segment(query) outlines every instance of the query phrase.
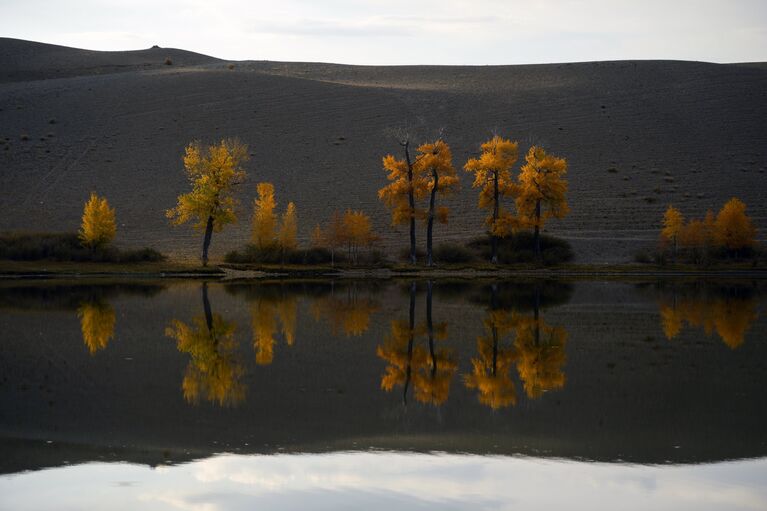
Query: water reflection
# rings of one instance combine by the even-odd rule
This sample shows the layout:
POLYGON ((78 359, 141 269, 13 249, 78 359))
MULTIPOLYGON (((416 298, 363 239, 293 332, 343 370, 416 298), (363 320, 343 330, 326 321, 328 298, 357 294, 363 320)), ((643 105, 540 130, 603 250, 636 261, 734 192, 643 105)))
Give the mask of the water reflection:
POLYGON ((320 296, 315 296, 309 308, 315 321, 324 321, 328 323, 334 335, 343 335, 347 337, 360 337, 369 329, 371 315, 379 310, 380 306, 371 293, 381 287, 376 285, 372 290, 369 286, 364 286, 359 283, 355 282, 342 286, 338 286, 334 283, 328 286, 328 292, 320 296))
POLYGON ((191 326, 175 318, 166 329, 165 335, 175 340, 179 351, 189 355, 191 359, 187 367, 182 384, 183 394, 186 401, 195 404, 199 403, 201 399, 216 403, 222 406, 235 406, 245 399, 246 388, 241 379, 244 373, 244 368, 237 352, 237 343, 234 336, 235 324, 212 312, 208 294, 208 284, 202 283, 202 298, 204 314, 193 318, 191 326))
POLYGON ((433 323, 433 282, 427 282, 425 322, 417 325, 415 319, 417 283, 413 282, 409 287, 409 320, 392 320, 389 334, 382 345, 377 346, 376 351, 377 355, 388 363, 380 383, 381 388, 389 392, 399 385, 403 388, 402 397, 403 404, 407 404, 408 390, 412 382, 414 397, 418 402, 436 405, 444 403, 448 398, 451 380, 458 367, 452 349, 443 347, 435 348, 435 341, 448 339, 448 322, 433 323), (415 345, 416 339, 426 336, 427 346, 415 345))
POLYGON ((709 337, 715 332, 728 348, 736 349, 743 344, 746 332, 757 318, 757 285, 727 284, 701 286, 700 283, 677 283, 665 284, 661 283, 656 286, 658 290, 660 314, 663 331, 667 339, 671 340, 678 337, 686 326, 690 328, 700 328, 709 337))
POLYGON ((114 333, 116 320, 116 314, 114 308, 104 300, 83 302, 77 309, 77 314, 80 320, 83 340, 91 355, 94 355, 97 351, 105 349, 110 339, 114 337, 114 333))

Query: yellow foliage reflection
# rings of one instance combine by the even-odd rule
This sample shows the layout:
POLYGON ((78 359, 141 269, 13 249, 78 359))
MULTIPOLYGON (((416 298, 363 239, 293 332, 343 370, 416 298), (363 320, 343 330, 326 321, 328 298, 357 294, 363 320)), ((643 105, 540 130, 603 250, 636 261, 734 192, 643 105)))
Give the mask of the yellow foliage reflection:
POLYGON ((565 381, 565 375, 562 369, 566 359, 564 346, 568 337, 567 331, 562 327, 553 327, 546 325, 542 318, 534 316, 528 316, 513 314, 512 321, 515 325, 516 337, 514 343, 517 354, 517 369, 527 396, 534 399, 540 397, 544 392, 564 387, 565 381))
POLYGON ((360 336, 368 330, 371 315, 379 309, 378 303, 368 297, 358 296, 356 292, 350 290, 344 298, 333 294, 315 299, 310 306, 310 311, 316 322, 323 318, 329 323, 331 330, 334 335, 342 334, 348 337, 355 337, 360 336))
POLYGON ((183 393, 186 401, 197 405, 201 400, 217 403, 221 406, 235 406, 245 400, 245 387, 241 380, 244 370, 237 354, 237 344, 234 337, 235 323, 226 321, 221 315, 212 313, 207 295, 207 285, 203 283, 203 295, 204 315, 193 318, 191 326, 179 320, 172 320, 170 325, 165 329, 165 335, 176 340, 178 350, 191 356, 182 384, 183 393))
POLYGON ((467 388, 477 390, 479 402, 494 409, 515 405, 517 401, 516 387, 509 373, 516 356, 510 347, 502 347, 499 342, 513 330, 513 323, 508 313, 501 310, 491 310, 484 321, 485 335, 477 337, 477 346, 478 356, 472 359, 472 373, 464 376, 464 383, 467 388))
POLYGON ((266 295, 258 298, 251 306, 251 323, 253 335, 253 345, 256 352, 256 364, 261 365, 270 365, 274 358, 274 349, 278 328, 277 323, 279 319, 281 333, 287 345, 290 346, 294 345, 297 317, 297 297, 293 295, 286 295, 270 296, 266 295))
POLYGON ((758 317, 756 299, 749 297, 726 296, 720 297, 704 296, 700 297, 675 297, 670 300, 662 300, 660 304, 660 314, 664 335, 670 340, 678 336, 683 330, 685 323, 690 327, 703 329, 706 335, 711 335, 714 331, 729 348, 736 349, 744 342, 746 333, 752 324, 758 317))
POLYGON ((83 340, 91 355, 105 348, 114 334, 116 319, 116 315, 112 306, 104 302, 87 302, 80 305, 77 311, 80 321, 83 340))

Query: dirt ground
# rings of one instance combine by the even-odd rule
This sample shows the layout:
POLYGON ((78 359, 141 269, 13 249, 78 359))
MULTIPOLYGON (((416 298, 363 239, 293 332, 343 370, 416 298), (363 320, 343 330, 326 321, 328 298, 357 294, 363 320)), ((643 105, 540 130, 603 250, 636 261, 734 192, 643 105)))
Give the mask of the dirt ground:
MULTIPOLYGON (((495 132, 519 141, 522 151, 535 142, 568 159, 571 214, 564 220, 551 222, 546 230, 571 241, 579 263, 629 262, 638 249, 655 245, 662 211, 672 202, 687 216, 702 216, 734 195, 744 199, 763 239, 767 224, 767 207, 763 200, 767 185, 767 66, 760 64, 716 64, 670 61, 631 61, 541 65, 461 67, 437 66, 378 67, 266 62, 228 62, 180 50, 156 48, 134 52, 95 52, 0 38, 0 230, 60 231, 77 229, 84 201, 92 190, 105 195, 118 212, 118 244, 126 246, 153 246, 176 257, 197 257, 202 236, 188 227, 172 228, 163 213, 187 187, 181 160, 184 146, 193 139, 209 142, 236 136, 249 145, 248 180, 237 190, 241 201, 241 223, 213 236, 213 259, 248 241, 251 206, 258 181, 274 182, 280 209, 293 200, 298 206, 300 239, 308 240, 312 228, 336 209, 365 209, 382 237, 381 246, 393 255, 406 243, 406 231, 390 227, 388 212, 377 200, 376 191, 387 182, 379 160, 387 153, 400 151, 391 131, 407 127, 415 141, 431 138, 441 130, 453 149, 457 168, 477 152, 479 143, 495 132)), ((477 195, 467 174, 462 172, 462 191, 447 202, 453 213, 449 224, 435 228, 436 241, 468 239, 483 232, 482 215, 476 208, 477 195)))

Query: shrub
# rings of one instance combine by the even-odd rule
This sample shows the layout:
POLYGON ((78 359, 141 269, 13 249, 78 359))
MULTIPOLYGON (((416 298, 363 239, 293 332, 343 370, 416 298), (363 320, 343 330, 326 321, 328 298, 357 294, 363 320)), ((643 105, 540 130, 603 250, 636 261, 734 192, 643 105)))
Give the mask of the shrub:
POLYGON ((172 59, 171 61, 170 57, 166 57, 164 61, 164 64, 169 66, 173 64, 172 59))
MULTIPOLYGON (((398 255, 398 259, 406 262, 410 262, 410 247, 403 247, 400 251, 398 255)), ((418 248, 416 250, 416 261, 425 261, 425 253, 422 249, 418 248)))
MULTIPOLYGON (((525 230, 511 236, 499 240, 498 253, 498 261, 504 264, 537 263, 534 247, 534 234, 525 230)), ((543 263, 547 265, 555 265, 574 260, 574 254, 570 245, 567 241, 541 233, 540 240, 543 263)), ((489 237, 482 237, 469 242, 468 247, 478 252, 484 260, 489 260, 491 252, 491 241, 489 237)))
POLYGON ((436 262, 451 263, 465 263, 473 261, 475 258, 475 254, 463 245, 452 243, 438 244, 434 251, 434 258, 436 262))
POLYGON ((32 234, 22 233, 0 235, 0 259, 23 261, 37 261, 41 260, 58 261, 95 262, 107 262, 124 263, 161 261, 165 259, 164 255, 154 249, 148 248, 136 250, 120 250, 114 247, 100 247, 93 249, 86 248, 82 246, 77 234, 71 233, 44 233, 32 234))

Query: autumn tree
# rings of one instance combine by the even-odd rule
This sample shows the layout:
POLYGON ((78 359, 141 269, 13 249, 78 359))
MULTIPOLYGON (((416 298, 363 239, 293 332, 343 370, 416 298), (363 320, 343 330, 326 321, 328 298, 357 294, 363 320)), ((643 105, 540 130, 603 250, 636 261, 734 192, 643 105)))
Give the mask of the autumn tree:
POLYGON ((257 185, 258 198, 254 199, 254 208, 252 220, 252 241, 260 250, 274 246, 276 242, 276 237, 277 217, 275 212, 276 204, 274 187, 271 183, 263 182, 257 185))
POLYGON ((312 248, 320 248, 325 247, 327 242, 325 233, 321 227, 320 224, 316 224, 311 234, 310 240, 310 244, 312 248))
POLYGON ((436 207, 437 193, 447 196, 457 188, 459 181, 456 171, 452 163, 452 155, 449 145, 440 139, 435 142, 423 144, 417 148, 419 155, 417 160, 418 174, 423 176, 426 189, 429 195, 429 205, 426 216, 427 222, 427 265, 433 265, 433 252, 432 248, 433 226, 435 218, 446 224, 449 211, 447 207, 436 207))
POLYGON ((480 188, 479 201, 479 208, 490 209, 491 213, 485 221, 491 238, 491 261, 496 264, 498 260, 497 252, 499 239, 508 236, 518 226, 518 222, 511 213, 502 208, 501 201, 503 197, 513 196, 518 192, 518 188, 513 181, 511 174, 511 169, 518 159, 518 143, 507 140, 497 135, 481 145, 481 153, 479 157, 469 159, 464 167, 465 171, 474 173, 473 188, 480 188))
POLYGON ((663 227, 661 231, 661 238, 664 242, 672 244, 674 256, 676 256, 679 236, 684 224, 684 220, 682 215, 677 209, 670 205, 665 212, 663 220, 663 227))
POLYGON ((248 158, 247 146, 234 139, 226 139, 215 145, 204 147, 198 142, 192 142, 186 148, 183 160, 185 169, 192 188, 191 192, 179 196, 177 206, 167 211, 166 215, 174 224, 179 225, 191 220, 195 222, 194 228, 205 231, 201 258, 203 266, 207 265, 209 248, 213 231, 218 232, 226 225, 237 221, 235 210, 237 202, 232 193, 234 186, 242 182, 245 176, 242 165, 248 158))
POLYGON ((369 247, 377 238, 373 232, 370 218, 363 211, 357 211, 347 210, 344 214, 342 222, 342 237, 347 243, 350 257, 355 263, 358 261, 359 249, 362 247, 369 247))
POLYGON ((423 215, 422 210, 416 208, 416 200, 423 198, 426 193, 425 182, 423 178, 423 168, 411 159, 409 146, 410 140, 406 137, 399 142, 404 151, 405 159, 398 159, 390 154, 383 157, 383 167, 387 173, 387 179, 391 182, 378 191, 379 199, 392 211, 392 225, 409 224, 410 254, 410 261, 413 265, 416 261, 416 247, 415 224, 416 218, 423 215))
POLYGON ((107 199, 92 192, 89 199, 85 204, 79 236, 82 245, 93 250, 100 248, 106 245, 115 237, 116 231, 115 210, 109 207, 107 199))
POLYGON ((108 345, 109 341, 114 335, 116 316, 114 308, 108 303, 101 301, 90 301, 81 304, 77 309, 77 313, 80 320, 83 341, 88 348, 90 354, 93 355, 98 351, 104 349, 108 345))
POLYGON ((285 253, 291 250, 295 250, 297 246, 297 220, 295 204, 293 202, 289 202, 285 212, 283 213, 278 234, 278 240, 282 255, 283 263, 284 261, 285 253))
POLYGON ((567 171, 567 164, 566 159, 547 154, 543 147, 537 146, 532 146, 525 156, 526 164, 521 167, 519 178, 519 190, 516 200, 516 207, 523 225, 533 227, 535 252, 538 258, 542 258, 540 239, 540 232, 549 218, 562 218, 568 214, 569 208, 566 199, 568 184, 564 177, 567 171))
POLYGON ((237 353, 237 343, 235 339, 235 324, 227 321, 220 315, 212 312, 207 291, 207 283, 203 283, 202 291, 204 315, 193 318, 191 325, 175 319, 165 331, 165 335, 175 340, 179 351, 190 355, 190 361, 185 374, 182 385, 184 397, 188 402, 196 404, 202 399, 217 403, 221 406, 235 406, 245 399, 245 386, 242 381, 244 370, 237 353))
POLYGON ((726 249, 736 251, 741 249, 753 247, 755 243, 756 231, 750 219, 746 214, 746 206, 743 202, 736 198, 732 198, 724 205, 717 215, 715 220, 716 238, 719 245, 725 247, 726 249))

